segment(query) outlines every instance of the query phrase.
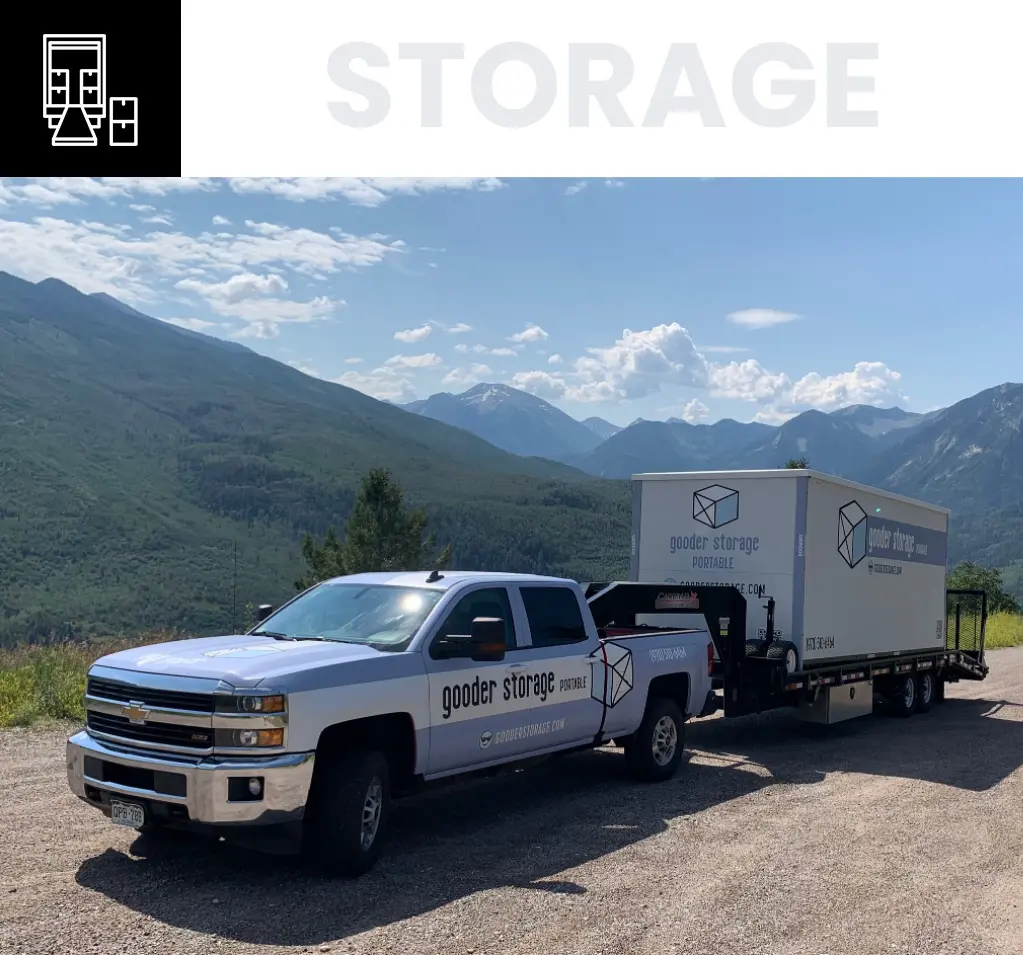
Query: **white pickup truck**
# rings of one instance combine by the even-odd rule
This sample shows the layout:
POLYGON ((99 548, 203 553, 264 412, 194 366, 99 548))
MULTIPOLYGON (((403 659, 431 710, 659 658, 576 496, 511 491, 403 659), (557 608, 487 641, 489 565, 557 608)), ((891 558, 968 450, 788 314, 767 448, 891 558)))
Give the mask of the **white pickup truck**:
MULTIPOLYGON (((427 782, 616 742, 637 777, 653 781, 671 778, 682 760, 685 720, 714 712, 719 700, 711 687, 714 644, 709 630, 638 626, 630 594, 651 602, 648 586, 616 582, 587 597, 574 580, 529 575, 425 572, 359 574, 325 581, 301 593, 279 609, 263 608, 260 622, 249 634, 177 641, 109 654, 89 668, 85 701, 87 727, 67 740, 67 778, 74 793, 117 823, 156 832, 184 826, 215 831, 281 824, 299 832, 304 852, 333 874, 358 875, 376 863, 386 831, 391 798, 413 792, 427 782), (590 607, 603 606, 600 631, 590 607)), ((686 597, 658 594, 658 608, 676 608, 686 597)))

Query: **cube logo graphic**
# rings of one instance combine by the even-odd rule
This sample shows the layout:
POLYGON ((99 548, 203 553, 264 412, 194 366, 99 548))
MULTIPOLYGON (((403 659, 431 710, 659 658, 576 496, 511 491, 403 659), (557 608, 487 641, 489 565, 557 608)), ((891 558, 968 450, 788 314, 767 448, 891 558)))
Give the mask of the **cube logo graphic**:
POLYGON ((43 115, 53 132, 51 142, 55 146, 96 146, 99 141, 97 133, 104 121, 108 121, 109 146, 138 146, 138 99, 134 97, 106 97, 107 38, 105 34, 44 34, 43 39, 43 115))
POLYGON ((838 553, 850 568, 854 568, 866 556, 867 546, 867 514, 855 500, 846 504, 839 509, 838 534, 838 553))
MULTIPOLYGON (((634 672, 632 652, 630 648, 609 641, 590 655, 596 665, 597 658, 606 659, 607 667, 607 706, 612 709, 632 690, 634 682, 634 672)), ((599 702, 604 698, 605 687, 603 680, 591 680, 591 697, 599 702)))
POLYGON ((719 528, 737 520, 739 515, 739 495, 736 490, 715 484, 694 492, 693 497, 693 519, 711 528, 719 528))

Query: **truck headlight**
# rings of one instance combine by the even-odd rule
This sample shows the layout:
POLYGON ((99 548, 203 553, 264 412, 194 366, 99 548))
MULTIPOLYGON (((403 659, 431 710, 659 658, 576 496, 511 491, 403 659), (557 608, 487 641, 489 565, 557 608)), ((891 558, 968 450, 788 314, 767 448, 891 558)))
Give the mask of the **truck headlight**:
POLYGON ((282 694, 269 695, 247 694, 238 694, 220 697, 217 702, 217 712, 240 713, 259 715, 266 714, 280 714, 286 712, 286 696, 282 694))
POLYGON ((271 748, 284 746, 284 728, 278 728, 274 729, 238 729, 234 730, 226 729, 216 729, 215 734, 215 746, 229 748, 271 748))

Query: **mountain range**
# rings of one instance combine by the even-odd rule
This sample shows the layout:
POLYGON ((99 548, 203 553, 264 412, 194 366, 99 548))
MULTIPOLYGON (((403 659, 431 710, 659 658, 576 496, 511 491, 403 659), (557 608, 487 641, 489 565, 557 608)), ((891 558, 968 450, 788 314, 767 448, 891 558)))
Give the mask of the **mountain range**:
POLYGON ((579 422, 543 400, 497 383, 478 386, 461 395, 437 395, 403 408, 316 378, 248 349, 151 318, 107 295, 86 295, 55 279, 31 283, 0 272, 0 640, 176 627, 201 634, 240 626, 246 604, 281 601, 294 593, 302 535, 343 526, 362 475, 373 466, 390 467, 413 505, 424 507, 440 544, 452 543, 456 567, 550 573, 582 579, 612 579, 626 572, 630 517, 629 475, 637 471, 782 466, 789 457, 807 457, 815 467, 952 507, 952 558, 968 556, 1002 567, 1023 557, 1023 385, 1004 384, 927 415, 861 406, 830 413, 806 412, 778 427, 727 420, 708 425, 640 420, 623 429, 599 418, 579 422))
POLYGON ((895 446, 941 414, 940 410, 925 415, 894 408, 852 405, 830 413, 808 410, 779 426, 723 419, 711 424, 692 424, 675 417, 660 422, 638 418, 623 428, 597 417, 578 422, 547 401, 502 384, 482 383, 460 394, 441 393, 399 407, 468 431, 501 448, 518 455, 543 457, 565 463, 597 477, 626 480, 639 471, 669 471, 736 468, 749 469, 782 467, 789 459, 812 457, 815 468, 835 474, 857 473, 875 456, 895 446))

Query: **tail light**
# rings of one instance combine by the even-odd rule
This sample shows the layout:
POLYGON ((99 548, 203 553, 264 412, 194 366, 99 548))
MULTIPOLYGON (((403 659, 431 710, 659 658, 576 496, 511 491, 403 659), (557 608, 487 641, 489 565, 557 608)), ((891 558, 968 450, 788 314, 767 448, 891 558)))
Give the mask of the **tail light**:
POLYGON ((709 640, 707 646, 707 672, 708 676, 711 676, 713 672, 714 654, 714 645, 712 640, 709 640))

